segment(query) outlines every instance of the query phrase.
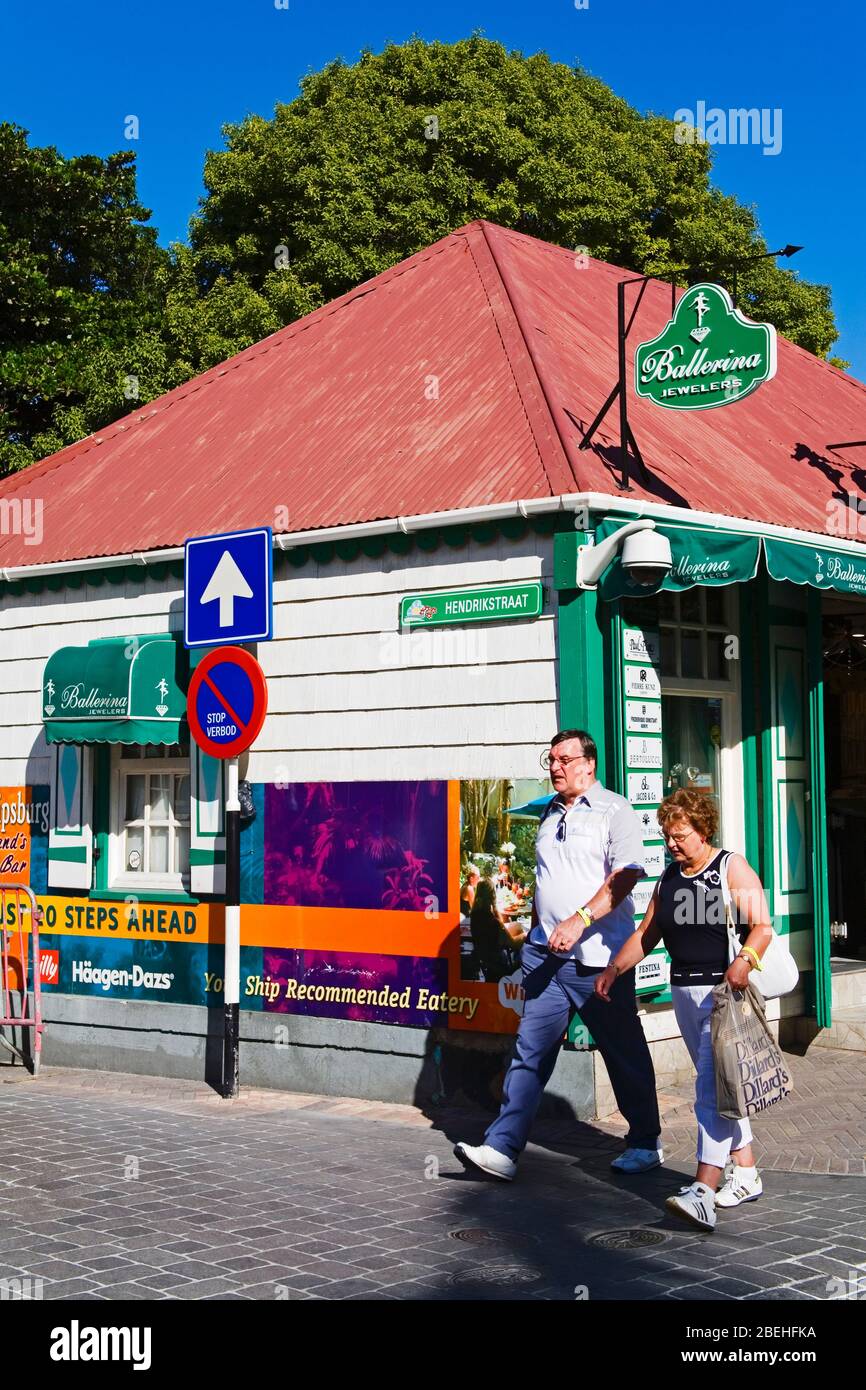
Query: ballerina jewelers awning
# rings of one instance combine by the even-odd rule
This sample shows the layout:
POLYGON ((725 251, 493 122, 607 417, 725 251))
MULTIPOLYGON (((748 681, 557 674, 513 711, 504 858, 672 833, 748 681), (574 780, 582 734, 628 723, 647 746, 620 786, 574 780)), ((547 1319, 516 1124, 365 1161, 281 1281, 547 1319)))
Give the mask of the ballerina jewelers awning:
POLYGON ((43 720, 47 743, 76 743, 175 744, 181 740, 181 724, 186 714, 186 654, 183 646, 168 635, 116 637, 91 641, 87 646, 61 648, 49 658, 44 672, 42 700, 43 720))
MULTIPOLYGON (((749 581, 756 576, 760 559, 761 537, 757 535, 739 534, 665 522, 657 527, 670 540, 673 565, 671 571, 658 586, 652 587, 637 584, 629 577, 616 557, 608 567, 599 585, 599 592, 604 599, 645 596, 662 589, 677 592, 699 585, 719 586, 749 581)), ((596 543, 603 541, 627 523, 605 519, 595 530, 596 543)))
MULTIPOLYGON (((757 575, 762 547, 769 576, 773 579, 852 595, 866 595, 866 545, 856 549, 839 549, 819 544, 822 538, 816 535, 815 544, 803 539, 790 540, 664 521, 656 528, 670 540, 673 564, 670 573, 656 586, 639 585, 629 578, 616 556, 600 579, 599 592, 604 599, 612 600, 624 597, 639 597, 663 590, 678 592, 696 585, 717 586, 750 581, 757 575)), ((604 519, 595 530, 596 544, 602 541, 626 524, 623 520, 604 519)))
POLYGON ((838 551, 818 545, 765 538, 764 543, 767 568, 772 578, 802 585, 806 584, 819 589, 832 589, 846 594, 866 595, 866 546, 860 554, 850 551, 838 551))

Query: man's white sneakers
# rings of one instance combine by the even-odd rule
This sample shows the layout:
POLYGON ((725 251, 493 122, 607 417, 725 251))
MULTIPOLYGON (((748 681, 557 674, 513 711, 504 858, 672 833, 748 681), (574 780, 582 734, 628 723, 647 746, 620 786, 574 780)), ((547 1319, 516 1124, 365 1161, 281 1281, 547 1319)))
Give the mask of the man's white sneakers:
POLYGON ((715 1195, 712 1189, 705 1184, 696 1181, 666 1199, 666 1207, 670 1211, 705 1230, 714 1231, 716 1223, 715 1195))
POLYGON ((614 1171, 631 1174, 647 1171, 663 1163, 663 1149, 652 1149, 628 1148, 618 1157, 609 1164, 614 1171))
POLYGON ((723 1185, 716 1194, 716 1206, 726 1208, 734 1207, 746 1202, 754 1201, 762 1195, 763 1189, 761 1178, 755 1166, 747 1167, 733 1165, 732 1171, 729 1172, 723 1185))
POLYGON ((474 1147, 460 1141, 454 1148, 454 1154, 466 1169, 474 1169, 482 1172, 489 1176, 505 1181, 513 1181, 517 1171, 517 1164, 507 1156, 487 1145, 474 1147))

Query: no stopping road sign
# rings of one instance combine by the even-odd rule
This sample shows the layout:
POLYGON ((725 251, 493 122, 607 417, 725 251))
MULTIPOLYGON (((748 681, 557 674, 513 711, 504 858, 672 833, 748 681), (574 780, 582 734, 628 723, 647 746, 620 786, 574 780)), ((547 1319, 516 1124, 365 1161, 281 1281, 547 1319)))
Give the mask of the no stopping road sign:
POLYGON ((188 720, 191 734, 200 748, 209 755, 225 759, 236 756, 250 748, 261 730, 267 709, 267 687, 265 675, 256 659, 239 647, 223 646, 207 654, 195 669, 190 681, 187 704, 188 720))

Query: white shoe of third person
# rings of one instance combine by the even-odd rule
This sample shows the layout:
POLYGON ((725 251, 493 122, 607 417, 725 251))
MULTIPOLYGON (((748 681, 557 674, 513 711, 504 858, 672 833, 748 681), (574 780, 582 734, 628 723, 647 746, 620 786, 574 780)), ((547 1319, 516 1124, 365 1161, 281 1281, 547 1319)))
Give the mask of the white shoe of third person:
POLYGON ((512 1181, 516 1175, 517 1165, 512 1159, 487 1145, 474 1147, 460 1141, 454 1148, 454 1153, 464 1167, 482 1172, 489 1176, 506 1181, 512 1181))
POLYGON ((712 1189, 705 1184, 696 1181, 666 1199, 666 1209, 706 1230, 713 1231, 716 1224, 715 1195, 712 1189))
POLYGON ((762 1194, 763 1188, 761 1179, 756 1167, 745 1167, 734 1164, 732 1170, 727 1173, 725 1182, 716 1195, 716 1206, 724 1208, 735 1207, 743 1203, 757 1200, 762 1194))

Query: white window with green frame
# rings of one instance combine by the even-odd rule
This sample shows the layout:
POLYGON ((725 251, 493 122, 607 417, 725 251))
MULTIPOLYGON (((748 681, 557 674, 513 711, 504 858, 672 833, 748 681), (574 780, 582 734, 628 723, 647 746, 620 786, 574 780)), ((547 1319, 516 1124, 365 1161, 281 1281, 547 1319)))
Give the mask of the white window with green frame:
POLYGON ((111 772, 110 823, 108 851, 108 888, 119 891, 188 892, 190 883, 190 755, 178 746, 115 745, 112 749, 111 772))

